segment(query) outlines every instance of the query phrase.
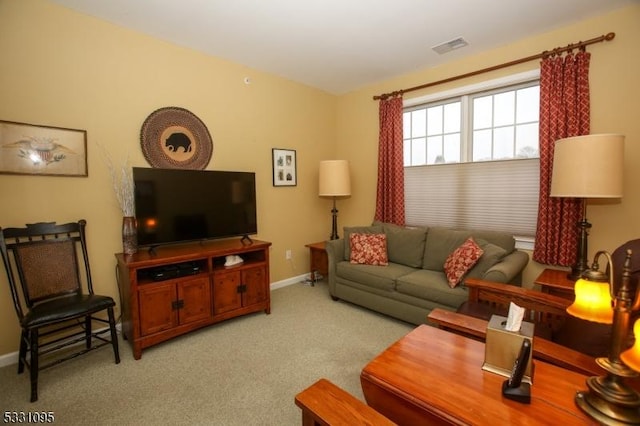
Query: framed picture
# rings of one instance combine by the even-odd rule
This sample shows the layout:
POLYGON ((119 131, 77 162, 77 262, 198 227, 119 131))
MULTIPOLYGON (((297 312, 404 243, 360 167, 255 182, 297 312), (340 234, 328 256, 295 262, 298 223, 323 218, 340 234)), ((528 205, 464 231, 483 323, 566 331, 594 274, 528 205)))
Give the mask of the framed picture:
POLYGON ((296 154, 295 150, 282 149, 272 148, 273 166, 273 186, 297 186, 296 154))
POLYGON ((6 121, 0 121, 0 173, 11 174, 88 177, 87 157, 87 131, 81 130, 53 127, 6 121))

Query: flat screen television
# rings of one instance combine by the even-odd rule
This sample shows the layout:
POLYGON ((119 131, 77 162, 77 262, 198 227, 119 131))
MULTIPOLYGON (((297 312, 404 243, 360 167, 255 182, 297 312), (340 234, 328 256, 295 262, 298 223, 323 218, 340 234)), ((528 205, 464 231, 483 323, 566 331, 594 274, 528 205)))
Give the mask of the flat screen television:
POLYGON ((257 233, 257 212, 256 205, 255 172, 213 171, 133 167, 133 177, 135 188, 134 195, 137 224, 138 245, 152 247, 165 244, 239 236, 246 237, 257 233))

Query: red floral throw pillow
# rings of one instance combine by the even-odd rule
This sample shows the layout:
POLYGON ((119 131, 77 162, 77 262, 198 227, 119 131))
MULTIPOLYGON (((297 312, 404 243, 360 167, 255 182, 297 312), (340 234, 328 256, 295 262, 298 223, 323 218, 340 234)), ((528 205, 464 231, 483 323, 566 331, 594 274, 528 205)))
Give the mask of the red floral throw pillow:
POLYGON ((483 254, 483 250, 477 244, 471 236, 466 241, 449 255, 444 264, 444 270, 450 287, 454 288, 461 282, 463 277, 478 261, 483 254))
POLYGON ((350 263, 355 264, 359 264, 385 266, 388 265, 387 246, 386 234, 370 234, 352 233, 350 236, 350 263))

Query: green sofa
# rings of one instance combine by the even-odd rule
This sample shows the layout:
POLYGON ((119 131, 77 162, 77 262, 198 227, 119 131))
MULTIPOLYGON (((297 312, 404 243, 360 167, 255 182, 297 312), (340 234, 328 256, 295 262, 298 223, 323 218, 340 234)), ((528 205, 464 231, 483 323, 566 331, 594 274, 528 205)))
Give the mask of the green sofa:
POLYGON ((407 228, 385 223, 375 222, 370 226, 344 227, 344 238, 327 242, 326 248, 328 256, 328 284, 331 297, 335 300, 341 299, 413 324, 425 324, 428 313, 436 307, 454 311, 468 299, 468 291, 463 282, 452 289, 449 285, 444 270, 444 264, 449 254, 456 250, 471 235, 484 252, 476 264, 465 276, 521 286, 522 272, 530 259, 527 254, 515 248, 515 240, 511 234, 492 231, 458 230, 441 227, 419 228, 407 228), (350 237, 351 233, 376 234, 386 234, 388 265, 380 266, 350 263, 350 237))

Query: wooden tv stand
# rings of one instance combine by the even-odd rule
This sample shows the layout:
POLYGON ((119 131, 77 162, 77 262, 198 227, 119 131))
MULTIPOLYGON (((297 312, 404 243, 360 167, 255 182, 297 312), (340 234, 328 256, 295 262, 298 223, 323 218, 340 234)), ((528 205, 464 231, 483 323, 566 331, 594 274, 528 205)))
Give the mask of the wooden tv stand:
POLYGON ((140 359, 143 349, 199 328, 231 318, 263 310, 270 314, 269 249, 271 242, 255 240, 251 243, 243 242, 239 239, 210 241, 158 247, 152 251, 142 250, 133 255, 116 254, 118 280, 121 298, 123 337, 132 344, 134 359, 140 359), (241 264, 225 267, 226 255, 238 255, 244 260, 241 264))

